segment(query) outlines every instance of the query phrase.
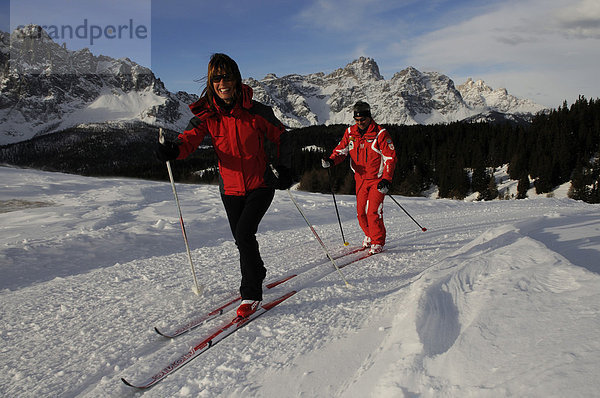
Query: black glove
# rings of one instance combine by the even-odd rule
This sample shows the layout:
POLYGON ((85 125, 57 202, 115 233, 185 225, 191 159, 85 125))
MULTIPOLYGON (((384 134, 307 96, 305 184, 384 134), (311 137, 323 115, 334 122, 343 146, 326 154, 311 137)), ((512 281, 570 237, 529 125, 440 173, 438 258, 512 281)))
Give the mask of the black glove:
POLYGON ((291 169, 281 165, 275 167, 278 174, 277 180, 275 183, 275 188, 281 190, 285 190, 290 188, 294 183, 292 174, 291 169))
POLYGON ((333 161, 329 158, 328 157, 324 157, 323 159, 322 157, 322 167, 324 168, 328 168, 332 166, 333 165, 333 161))
POLYGON ((180 152, 178 144, 174 142, 167 142, 163 143, 165 144, 158 143, 155 149, 155 154, 159 160, 164 162, 174 160, 178 157, 180 152))
POLYGON ((390 181, 386 179, 382 179, 378 184, 377 187, 378 191, 383 194, 387 194, 387 193, 391 187, 391 183, 390 181))

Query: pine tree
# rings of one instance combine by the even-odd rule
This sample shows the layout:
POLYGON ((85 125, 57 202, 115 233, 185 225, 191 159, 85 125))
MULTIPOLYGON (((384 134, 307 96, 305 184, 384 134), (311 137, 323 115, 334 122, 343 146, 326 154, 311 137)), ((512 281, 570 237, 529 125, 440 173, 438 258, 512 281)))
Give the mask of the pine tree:
POLYGON ((586 166, 580 163, 575 169, 572 176, 571 185, 568 192, 568 197, 569 197, 575 200, 580 200, 585 201, 589 199, 590 194, 589 190, 587 186, 587 181, 586 175, 589 171, 586 166))
POLYGON ((523 199, 527 198, 527 193, 530 188, 530 182, 529 177, 525 174, 519 178, 519 179, 517 187, 517 194, 516 198, 519 199, 523 199))
POLYGON ((485 167, 478 167, 474 169, 471 180, 471 187, 473 192, 480 192, 480 197, 487 188, 489 180, 489 176, 487 172, 485 167))
POLYGON ((497 184, 495 178, 496 177, 492 174, 489 179, 488 182, 487 188, 484 192, 484 196, 483 200, 487 201, 492 200, 497 198, 499 193, 498 194, 497 184))

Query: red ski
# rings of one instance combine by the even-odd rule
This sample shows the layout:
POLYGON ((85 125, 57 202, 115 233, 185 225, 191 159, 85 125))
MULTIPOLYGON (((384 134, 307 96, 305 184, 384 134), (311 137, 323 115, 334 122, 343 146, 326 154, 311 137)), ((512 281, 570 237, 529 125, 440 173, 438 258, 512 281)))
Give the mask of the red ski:
POLYGON ((123 378, 121 380, 128 386, 143 390, 153 386, 169 375, 177 370, 233 333, 290 297, 297 293, 293 290, 270 302, 263 305, 255 312, 246 318, 236 317, 212 332, 209 336, 196 343, 189 351, 178 358, 144 381, 139 383, 130 382, 123 378))
MULTIPOLYGON (((155 327, 154 330, 160 335, 167 338, 174 338, 181 335, 222 314, 233 307, 241 300, 241 296, 238 296, 223 304, 206 314, 195 318, 173 330, 168 332, 162 331, 155 327)), ((293 274, 273 282, 266 285, 267 290, 279 285, 297 276, 297 274, 293 274)))

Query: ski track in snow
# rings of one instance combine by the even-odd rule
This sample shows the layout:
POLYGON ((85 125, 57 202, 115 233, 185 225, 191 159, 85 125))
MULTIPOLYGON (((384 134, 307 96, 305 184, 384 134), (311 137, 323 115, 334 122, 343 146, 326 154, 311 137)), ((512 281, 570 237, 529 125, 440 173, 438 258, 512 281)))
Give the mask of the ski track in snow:
MULTIPOLYGON (((600 361, 600 284, 598 258, 600 247, 600 208, 560 197, 478 203, 420 198, 395 197, 429 231, 423 232, 391 201, 386 201, 385 218, 388 234, 386 251, 341 269, 353 288, 346 287, 284 191, 279 192, 259 229, 258 238, 270 281, 300 269, 313 268, 265 294, 266 301, 294 287, 302 290, 141 395, 152 397, 280 397, 284 396, 347 397, 413 397, 594 396, 600 388, 596 369, 600 361)), ((133 397, 141 394, 121 383, 121 376, 133 381, 145 378, 180 355, 212 329, 233 316, 232 311, 172 341, 154 334, 153 325, 166 328, 208 311, 236 293, 239 280, 238 258, 216 186, 177 185, 199 282, 208 285, 204 298, 191 293, 192 280, 170 184, 126 179, 101 179, 0 167, 0 203, 8 206, 0 215, 1 324, 0 396, 133 397)), ((292 191, 331 252, 344 250, 331 196, 292 191)), ((338 195, 337 200, 346 239, 356 246, 363 240, 356 218, 354 196, 338 195)))

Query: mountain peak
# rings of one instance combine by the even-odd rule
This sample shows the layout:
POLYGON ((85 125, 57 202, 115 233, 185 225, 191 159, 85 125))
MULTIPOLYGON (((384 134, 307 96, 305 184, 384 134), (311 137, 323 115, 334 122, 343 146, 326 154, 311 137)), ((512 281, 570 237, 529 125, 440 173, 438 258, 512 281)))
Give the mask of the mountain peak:
POLYGON ((361 56, 361 57, 348 64, 343 68, 338 69, 329 75, 327 76, 332 78, 339 77, 350 77, 355 79, 358 81, 375 81, 384 80, 380 73, 377 63, 371 58, 361 56))
POLYGON ((465 83, 459 86, 459 89, 464 90, 474 90, 480 92, 489 92, 493 91, 491 87, 490 87, 482 80, 478 80, 474 81, 473 79, 469 77, 465 83))
POLYGON ((486 84, 483 80, 474 80, 469 77, 465 83, 457 87, 466 103, 473 109, 487 109, 495 112, 521 114, 525 114, 529 113, 534 114, 545 109, 543 106, 536 104, 532 101, 527 99, 520 99, 508 93, 507 88, 502 88, 494 89, 486 84))
POLYGON ((402 77, 407 76, 420 76, 423 74, 422 73, 412 66, 409 66, 396 74, 402 77))
POLYGON ((51 43, 55 44, 54 42, 47 33, 40 25, 30 24, 25 26, 20 27, 14 30, 11 35, 11 41, 16 42, 21 42, 27 40, 37 40, 38 42, 47 43, 51 42, 51 43))

